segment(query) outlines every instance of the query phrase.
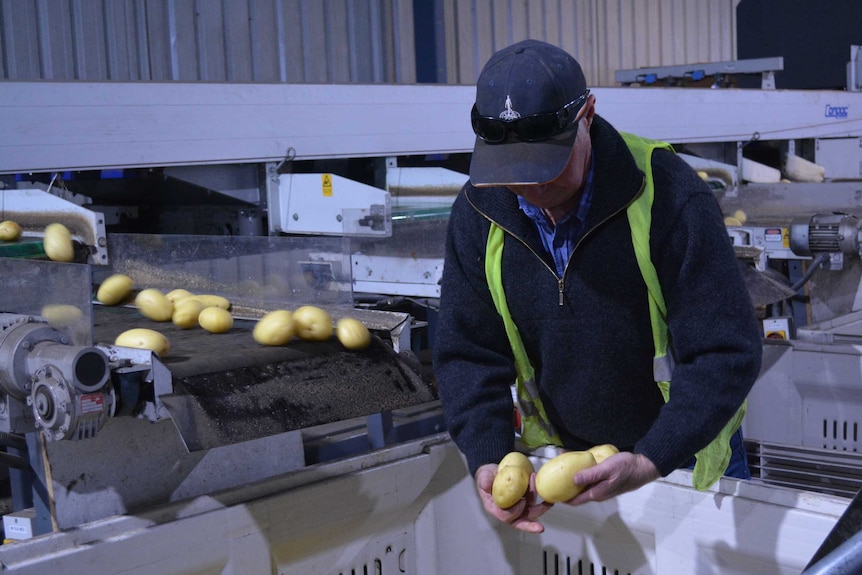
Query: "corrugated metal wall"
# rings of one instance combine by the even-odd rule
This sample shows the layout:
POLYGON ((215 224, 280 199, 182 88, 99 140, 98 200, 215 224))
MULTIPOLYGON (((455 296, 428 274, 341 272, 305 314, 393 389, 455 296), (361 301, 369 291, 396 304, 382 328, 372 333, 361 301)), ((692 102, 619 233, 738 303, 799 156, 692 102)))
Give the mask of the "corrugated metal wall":
POLYGON ((412 0, 1 0, 0 5, 0 58, 4 80, 79 80, 338 83, 414 82, 412 0))
POLYGON ((438 46, 419 46, 440 53, 436 78, 447 83, 472 84, 487 57, 502 46, 531 36, 564 47, 580 60, 593 86, 611 86, 617 69, 729 60, 735 57, 735 0, 0 0, 0 78, 9 80, 170 81, 332 83, 412 83, 416 81, 416 53, 414 25, 437 27, 438 46), (414 22, 414 1, 434 3, 435 22, 414 22))
POLYGON ((473 83, 485 61, 497 50, 513 42, 528 38, 542 39, 566 49, 581 63, 588 80, 593 86, 614 86, 614 71, 643 67, 733 60, 736 53, 735 10, 738 0, 445 0, 446 12, 448 70, 456 72, 447 79, 453 83, 473 83))

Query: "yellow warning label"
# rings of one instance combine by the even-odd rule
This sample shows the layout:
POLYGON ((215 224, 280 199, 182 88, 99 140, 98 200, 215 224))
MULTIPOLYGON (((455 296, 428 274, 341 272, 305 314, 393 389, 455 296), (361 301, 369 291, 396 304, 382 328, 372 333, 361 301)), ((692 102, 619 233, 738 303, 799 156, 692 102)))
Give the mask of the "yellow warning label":
POLYGON ((332 186, 332 174, 322 174, 322 190, 323 196, 331 197, 333 193, 332 186))

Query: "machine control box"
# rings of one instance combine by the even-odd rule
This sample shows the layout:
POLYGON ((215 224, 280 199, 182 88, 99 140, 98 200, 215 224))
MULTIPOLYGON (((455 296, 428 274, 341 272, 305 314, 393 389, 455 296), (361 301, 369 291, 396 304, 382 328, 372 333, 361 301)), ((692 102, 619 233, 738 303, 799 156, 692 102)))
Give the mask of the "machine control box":
POLYGON ((765 338, 776 340, 789 340, 794 338, 792 317, 776 317, 774 318, 768 318, 763 320, 763 334, 765 338))
POLYGON ((7 540, 24 540, 33 538, 35 531, 36 512, 34 508, 28 508, 7 514, 3 516, 4 537, 7 540))

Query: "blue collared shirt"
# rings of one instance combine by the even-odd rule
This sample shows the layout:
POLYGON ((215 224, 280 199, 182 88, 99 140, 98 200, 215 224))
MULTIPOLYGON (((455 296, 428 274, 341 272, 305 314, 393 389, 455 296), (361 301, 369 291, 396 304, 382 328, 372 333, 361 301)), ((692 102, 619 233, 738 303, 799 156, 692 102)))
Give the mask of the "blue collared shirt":
POLYGON ((526 215, 532 219, 536 225, 543 244, 547 252, 552 255, 558 275, 561 279, 573 248, 583 232, 586 219, 591 204, 593 193, 593 184, 594 162, 592 159, 590 167, 584 186, 584 190, 577 208, 557 222, 556 226, 551 226, 543 211, 529 203, 518 195, 519 205, 526 215))

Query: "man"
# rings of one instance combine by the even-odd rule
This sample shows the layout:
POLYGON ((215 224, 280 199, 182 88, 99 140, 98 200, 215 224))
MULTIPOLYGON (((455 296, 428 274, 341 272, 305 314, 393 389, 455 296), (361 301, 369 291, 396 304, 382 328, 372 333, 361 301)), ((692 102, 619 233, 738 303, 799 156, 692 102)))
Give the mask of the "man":
POLYGON ((532 434, 570 450, 584 450, 599 444, 615 444, 622 452, 576 474, 572 481, 588 487, 569 504, 604 500, 640 487, 702 457, 709 484, 728 466, 735 476, 748 477, 739 427, 743 403, 760 369, 762 339, 716 199, 698 175, 668 148, 621 134, 598 115, 580 66, 566 51, 529 39, 495 53, 480 73, 471 121, 477 136, 468 181, 453 205, 448 229, 434 367, 449 431, 465 458, 487 512, 524 531, 542 532, 538 517, 551 506, 537 500, 533 483, 526 497, 509 510, 497 508, 490 493, 499 460, 514 448, 512 384, 517 377, 524 385, 518 394, 532 434), (673 357, 669 395, 660 390, 660 361, 673 357), (710 476, 707 463, 722 465, 710 476), (662 333, 670 335, 666 353, 664 348, 662 333))

